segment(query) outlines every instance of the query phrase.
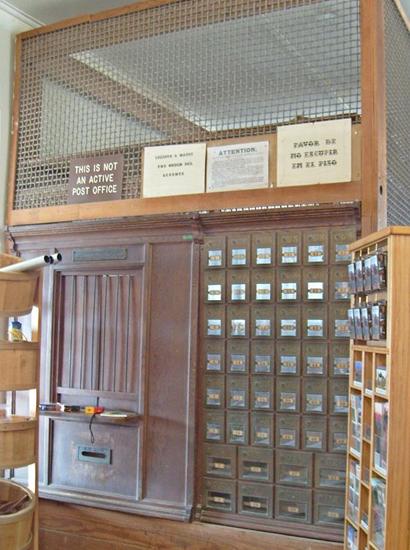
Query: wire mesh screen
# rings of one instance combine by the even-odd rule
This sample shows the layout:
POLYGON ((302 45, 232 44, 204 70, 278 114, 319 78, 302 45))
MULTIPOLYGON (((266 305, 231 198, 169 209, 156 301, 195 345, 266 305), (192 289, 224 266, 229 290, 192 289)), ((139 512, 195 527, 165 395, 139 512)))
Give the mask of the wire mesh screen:
POLYGON ((388 225, 410 225, 410 220, 410 125, 410 35, 394 1, 395 0, 385 0, 385 51, 386 73, 387 142, 387 219, 388 225))
POLYGON ((21 62, 20 117, 14 209, 66 204, 69 159, 109 153, 121 153, 125 156, 122 198, 141 197, 142 155, 144 146, 196 142, 260 135, 273 132, 277 125, 350 116, 355 119, 360 113, 360 71, 359 0, 181 0, 176 2, 107 19, 80 24, 23 39, 21 62))

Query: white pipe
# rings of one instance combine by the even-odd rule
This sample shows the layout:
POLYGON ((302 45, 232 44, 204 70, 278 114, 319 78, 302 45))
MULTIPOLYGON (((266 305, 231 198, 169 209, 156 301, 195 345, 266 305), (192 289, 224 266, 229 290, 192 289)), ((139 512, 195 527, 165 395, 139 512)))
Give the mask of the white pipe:
POLYGON ((50 263, 54 264, 59 263, 62 259, 62 255, 60 252, 56 252, 50 256, 50 263))
POLYGON ((44 255, 28 260, 11 264, 5 267, 0 268, 0 272, 16 272, 30 270, 42 267, 52 263, 49 255, 44 255))

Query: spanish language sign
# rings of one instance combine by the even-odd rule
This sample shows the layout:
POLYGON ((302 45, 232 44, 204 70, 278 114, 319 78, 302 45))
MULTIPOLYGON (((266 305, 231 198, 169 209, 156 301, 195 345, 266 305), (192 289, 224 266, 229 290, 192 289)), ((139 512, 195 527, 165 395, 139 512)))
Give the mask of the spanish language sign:
POLYGON ((68 188, 68 203, 77 203, 116 200, 121 198, 123 169, 123 155, 118 154, 104 156, 74 159, 70 160, 68 188))
POLYGON ((206 146, 205 142, 197 144, 192 144, 146 147, 144 150, 144 165, 143 194, 144 198, 203 193, 205 188, 205 168, 206 146))
POLYGON ((306 123, 279 127, 277 135, 277 187, 344 182, 351 181, 351 119, 344 119, 311 123, 306 123))
POLYGON ((244 143, 214 147, 209 147, 207 153, 207 192, 213 192, 262 188, 268 186, 269 180, 269 142, 265 141, 260 142, 244 143))

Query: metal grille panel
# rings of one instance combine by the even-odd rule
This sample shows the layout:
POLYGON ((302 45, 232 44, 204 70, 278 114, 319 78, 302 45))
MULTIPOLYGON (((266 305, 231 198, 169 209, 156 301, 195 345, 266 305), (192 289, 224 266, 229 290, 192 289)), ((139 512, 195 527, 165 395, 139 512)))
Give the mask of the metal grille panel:
POLYGON ((410 225, 410 220, 410 126, 410 35, 394 1, 395 0, 385 0, 385 51, 386 75, 387 137, 387 219, 388 225, 410 225))
POLYGON ((141 157, 144 146, 204 141, 259 135, 274 132, 276 125, 349 116, 356 118, 360 113, 360 77, 359 0, 181 0, 174 3, 97 21, 84 23, 24 39, 22 43, 19 134, 18 139, 15 209, 66 204, 69 159, 94 154, 123 153, 125 160, 122 198, 140 197, 141 183, 141 157))

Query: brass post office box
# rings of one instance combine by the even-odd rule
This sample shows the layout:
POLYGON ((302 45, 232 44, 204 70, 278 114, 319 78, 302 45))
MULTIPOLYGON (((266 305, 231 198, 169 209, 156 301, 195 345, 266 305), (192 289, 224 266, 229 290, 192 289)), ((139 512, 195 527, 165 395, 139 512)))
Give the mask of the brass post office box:
POLYGON ((247 412, 231 412, 230 410, 227 414, 227 442, 231 444, 240 445, 247 445, 249 440, 249 418, 247 412))
POLYGON ((309 268, 305 268, 303 274, 303 289, 302 294, 304 302, 313 303, 320 303, 326 301, 328 298, 328 270, 324 267, 313 267, 309 268))
POLYGON ((214 479, 204 478, 203 483, 203 502, 206 509, 223 511, 232 513, 236 513, 236 482, 231 480, 214 479))
POLYGON ((264 410, 265 411, 273 409, 274 402, 273 393, 273 381, 271 377, 258 377, 251 380, 251 407, 253 410, 260 411, 264 410))
POLYGON ((273 498, 273 487, 270 485, 263 485, 254 483, 238 482, 238 510, 240 514, 253 515, 251 516, 266 518, 271 518, 273 514, 273 508, 272 504, 273 498))
POLYGON ((311 229, 303 231, 303 261, 305 265, 323 265, 328 263, 328 251, 329 247, 328 228, 323 228, 321 229, 311 229))
POLYGON ((323 414, 327 412, 327 383, 325 379, 311 379, 305 378, 303 382, 303 412, 309 414, 323 414))
POLYGON ((350 334, 348 316, 348 304, 343 305, 335 303, 330 305, 331 319, 332 334, 329 336, 339 339, 350 339, 350 334))
POLYGON ((252 265, 259 267, 269 267, 275 264, 275 255, 276 251, 275 240, 276 242, 275 234, 271 232, 258 232, 252 234, 252 265))
POLYGON ((234 375, 230 375, 232 376, 227 376, 227 383, 226 381, 227 389, 226 388, 227 394, 226 400, 227 402, 227 407, 231 409, 247 409, 249 401, 248 388, 248 381, 247 377, 245 377, 234 375))
POLYGON ((288 231, 279 231, 277 234, 278 263, 278 265, 289 266, 301 264, 301 231, 288 231))
POLYGON ((206 475, 209 475, 221 477, 235 478, 237 470, 236 463, 236 447, 227 445, 218 445, 206 444, 204 447, 204 470, 206 475))
POLYGON ((226 263, 226 246, 225 237, 220 237, 216 236, 214 237, 206 237, 204 244, 202 248, 202 265, 206 268, 212 269, 216 269, 225 267, 226 263))
POLYGON ((337 452, 344 453, 347 451, 347 418, 330 417, 329 420, 329 440, 328 445, 329 451, 333 453, 337 452))
POLYGON ((265 341, 252 341, 251 366, 252 372, 254 375, 265 374, 272 374, 274 371, 274 346, 273 342, 265 341))
POLYGON ((266 303, 271 303, 275 298, 275 272, 272 270, 267 270, 257 269, 252 272, 251 285, 251 296, 253 301, 261 304, 266 303))
POLYGON ((330 258, 332 263, 349 263, 351 260, 351 255, 348 248, 350 243, 354 242, 357 238, 357 234, 355 226, 351 226, 349 227, 339 227, 331 229, 330 236, 331 250, 331 254, 330 258))
POLYGON ((287 488, 278 486, 276 487, 275 510, 275 518, 287 521, 303 523, 311 523, 312 519, 312 508, 311 501, 312 497, 311 490, 299 488, 287 488))
POLYGON ((204 396, 205 406, 208 408, 216 408, 223 409, 225 401, 224 397, 225 389, 224 377, 216 375, 206 375, 205 378, 204 396))
POLYGON ((343 526, 344 522, 344 494, 338 494, 321 491, 315 491, 314 500, 314 522, 315 524, 339 527, 343 526))
POLYGON ((300 374, 300 343, 292 341, 278 341, 276 346, 277 354, 277 368, 278 374, 282 375, 297 376, 300 374))
POLYGON ((276 417, 276 447, 288 449, 300 449, 300 418, 296 415, 281 415, 279 413, 276 417))
POLYGON ((227 333, 228 337, 237 338, 247 338, 249 331, 249 307, 245 305, 239 306, 232 306, 227 307, 227 333))
POLYGON ((222 443, 224 443, 225 439, 225 413, 221 411, 206 411, 204 417, 204 439, 207 441, 222 443))
POLYGON ((300 268, 278 268, 278 276, 277 291, 278 301, 287 303, 298 302, 301 300, 301 285, 302 281, 300 268))
POLYGON ((271 447, 273 442, 273 414, 268 412, 264 413, 251 413, 251 444, 256 446, 267 447, 271 447))
POLYGON ((306 338, 318 339, 322 338, 323 339, 327 337, 327 306, 318 304, 312 305, 307 305, 303 307, 303 337, 306 338))
POLYGON ((330 387, 330 410, 331 414, 347 414, 349 405, 348 394, 348 381, 341 379, 335 379, 329 381, 330 387))
POLYGON ((299 379, 283 378, 277 378, 277 395, 276 399, 277 404, 276 408, 278 412, 291 412, 295 413, 300 411, 300 396, 299 379))
POLYGON ((321 488, 337 489, 344 490, 346 481, 346 460, 344 456, 338 455, 323 454, 321 455, 317 455, 315 459, 315 486, 321 488))
POLYGON ((332 267, 330 273, 330 299, 336 301, 348 301, 349 303, 350 297, 349 284, 348 277, 347 266, 343 265, 332 267))
POLYGON ((269 449, 257 449, 249 447, 243 447, 238 450, 238 474, 240 479, 252 481, 262 481, 272 483, 273 481, 273 452, 269 449))
POLYGON ((225 345, 223 341, 210 339, 210 340, 205 341, 205 355, 204 359, 205 365, 205 371, 209 373, 224 373, 225 357, 225 345))
POLYGON ((240 268, 248 267, 250 264, 250 238, 248 234, 243 236, 228 236, 228 263, 229 267, 240 268))
POLYGON ((210 337, 220 338, 224 337, 225 333, 225 310, 224 306, 214 305, 206 305, 205 308, 205 336, 210 337))
POLYGON ((326 418, 322 417, 314 417, 304 416, 302 420, 302 445, 303 449, 311 451, 325 451, 327 438, 326 429, 326 418))
POLYGON ((315 342, 303 342, 303 370, 304 376, 319 376, 324 377, 327 373, 328 360, 327 347, 327 343, 315 342))
POLYGON ((227 343, 227 361, 226 365, 228 373, 237 374, 247 374, 249 370, 249 342, 246 340, 229 340, 227 343))
POLYGON ((218 271, 205 271, 203 281, 204 279, 203 290, 203 301, 206 303, 216 304, 225 302, 225 275, 224 271, 220 270, 218 271))
POLYGON ((249 301, 250 291, 250 280, 249 271, 245 270, 229 270, 227 274, 227 301, 233 303, 238 304, 245 303, 249 301))
POLYGON ((266 305, 267 306, 260 306, 252 308, 252 336, 259 338, 270 338, 274 336, 274 308, 271 304, 270 306, 266 305))
POLYGON ((293 338, 295 339, 300 337, 300 307, 297 305, 284 305, 278 304, 276 308, 277 328, 277 338, 293 338))
POLYGON ((349 373, 349 343, 340 342, 333 342, 330 348, 330 362, 331 372, 332 376, 339 377, 348 377, 349 373))
POLYGON ((313 479, 313 458, 311 453, 278 450, 276 454, 276 483, 279 484, 291 485, 307 487, 311 487, 313 479))

